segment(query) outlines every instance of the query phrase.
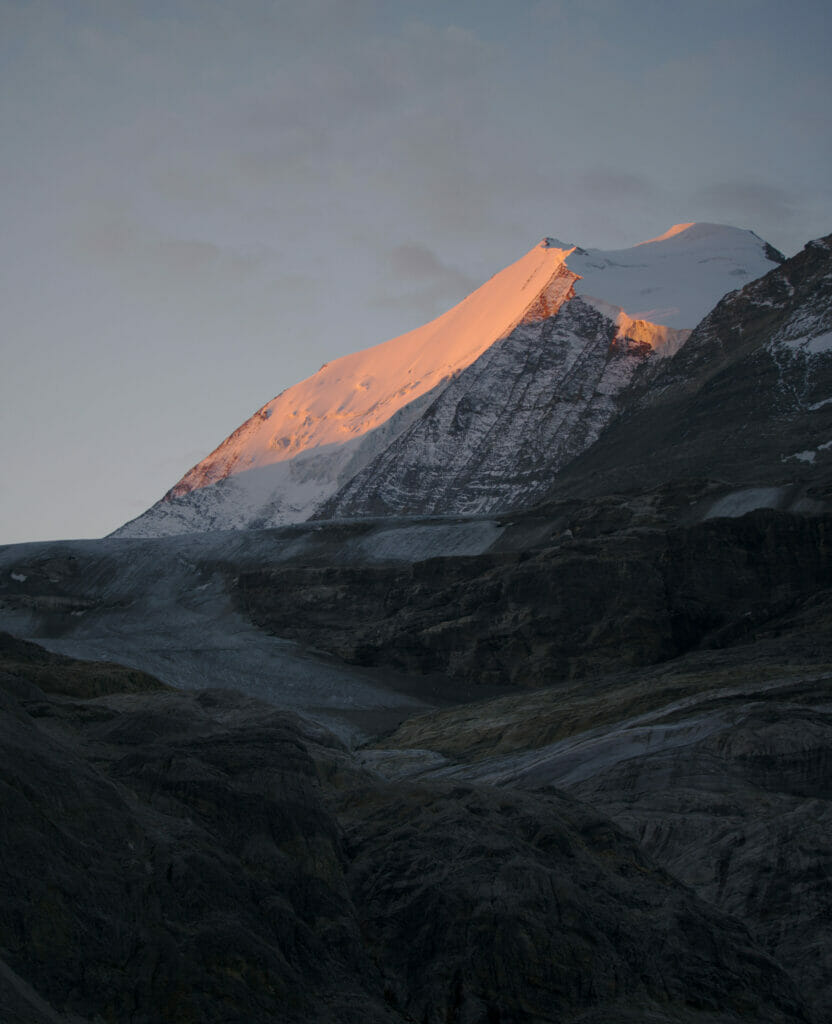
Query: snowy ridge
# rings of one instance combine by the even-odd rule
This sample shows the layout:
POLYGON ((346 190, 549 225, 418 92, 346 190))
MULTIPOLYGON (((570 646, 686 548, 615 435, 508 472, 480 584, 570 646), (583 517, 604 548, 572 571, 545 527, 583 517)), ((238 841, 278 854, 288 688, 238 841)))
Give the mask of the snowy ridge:
POLYGON ((573 252, 568 261, 569 268, 582 276, 575 293, 584 296, 596 296, 626 311, 629 317, 679 329, 693 329, 725 293, 740 288, 771 270, 777 261, 767 254, 783 258, 753 232, 716 224, 677 224, 659 237, 623 250, 604 251, 591 249, 573 252))
POLYGON ((387 422, 395 413, 469 365, 497 339, 506 335, 535 306, 534 317, 553 315, 576 276, 558 275, 568 251, 541 244, 491 279, 443 316, 420 328, 369 349, 340 358, 324 366, 310 378, 290 388, 262 408, 215 451, 192 470, 170 491, 176 497, 233 473, 282 462, 313 448, 352 441, 387 422))
POLYGON ((615 410, 615 395, 628 383, 636 366, 652 354, 670 356, 682 346, 690 330, 724 293, 772 269, 771 248, 751 232, 710 224, 676 225, 660 237, 623 251, 584 250, 548 237, 437 320, 397 338, 329 363, 261 408, 147 512, 115 532, 122 536, 151 536, 195 531, 275 526, 304 520, 324 507, 336 514, 366 515, 370 508, 410 509, 423 485, 434 496, 418 509, 469 511, 499 508, 529 496, 545 477, 592 442, 615 410), (368 496, 367 479, 395 459, 398 452, 398 473, 409 473, 407 485, 379 482, 388 497, 368 496), (508 486, 513 461, 525 468, 525 483, 508 486), (405 504, 388 501, 397 488, 408 496, 405 504), (405 454, 403 438, 426 451, 405 454), (360 491, 372 505, 356 503, 360 491), (531 382, 523 375, 536 372, 539 378, 531 382), (351 494, 345 505, 335 496, 351 494))
POLYGON ((154 536, 203 530, 276 526, 304 520, 352 474, 357 473, 420 413, 428 399, 519 323, 552 317, 572 293, 576 275, 565 268, 564 259, 571 250, 554 247, 546 239, 437 320, 383 344, 326 364, 315 375, 287 390, 258 411, 149 510, 115 532, 115 536, 154 536))

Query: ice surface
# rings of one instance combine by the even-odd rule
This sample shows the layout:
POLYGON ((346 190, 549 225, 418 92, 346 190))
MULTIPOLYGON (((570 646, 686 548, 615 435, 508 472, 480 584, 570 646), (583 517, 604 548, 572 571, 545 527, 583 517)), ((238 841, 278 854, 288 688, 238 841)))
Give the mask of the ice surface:
POLYGON ((657 238, 625 250, 587 250, 584 254, 574 253, 566 260, 569 268, 582 276, 575 290, 580 295, 601 296, 606 302, 622 308, 632 318, 676 328, 693 329, 727 292, 737 289, 772 269, 774 265, 765 255, 764 244, 753 232, 716 224, 695 223, 676 226, 657 238))
POLYGON ((788 338, 784 342, 788 347, 794 350, 801 350, 809 354, 816 355, 832 351, 832 332, 828 332, 811 337, 788 338))
POLYGON ((347 547, 345 553, 349 558, 354 554, 363 561, 393 561, 414 562, 433 557, 470 556, 484 553, 496 540, 503 531, 491 520, 473 520, 457 524, 430 524, 379 531, 353 542, 354 548, 347 547))
POLYGON ((91 660, 109 660, 147 671, 177 688, 223 687, 236 689, 323 722, 347 739, 362 736, 361 713, 388 714, 395 720, 434 706, 385 682, 385 675, 357 669, 255 628, 235 607, 229 565, 236 572, 284 563, 298 556, 335 565, 373 558, 412 561, 440 554, 473 554, 487 549, 503 530, 492 521, 439 521, 403 522, 398 538, 396 522, 320 525, 271 531, 241 531, 150 539, 111 539, 14 545, 0 548, 0 572, 16 582, 5 584, 9 596, 23 592, 24 600, 4 600, 0 586, 0 628, 31 639, 56 652, 91 660), (56 604, 52 586, 61 594, 56 604))
POLYGON ((782 501, 788 488, 784 487, 771 487, 767 488, 750 488, 733 492, 719 499, 711 506, 704 519, 723 518, 737 518, 751 511, 762 508, 778 508, 782 501))

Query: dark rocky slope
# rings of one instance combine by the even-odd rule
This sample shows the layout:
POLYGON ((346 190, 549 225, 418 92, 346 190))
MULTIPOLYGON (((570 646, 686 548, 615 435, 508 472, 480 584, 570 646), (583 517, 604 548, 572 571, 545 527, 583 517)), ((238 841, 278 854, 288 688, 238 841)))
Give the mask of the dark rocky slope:
POLYGON ((21 640, 5 632, 0 632, 0 673, 23 679, 49 693, 82 698, 100 696, 111 693, 136 693, 169 689, 166 685, 151 675, 116 663, 96 661, 82 661, 47 651, 37 644, 21 640))
POLYGON ((663 1022, 806 1021, 813 1019, 783 969, 754 946, 741 923, 709 907, 652 862, 607 819, 559 792, 527 794, 478 785, 447 783, 390 785, 358 767, 332 737, 292 716, 233 694, 218 691, 114 695, 85 700, 48 695, 18 675, 0 675, 0 808, 4 849, 0 874, 0 1015, 6 1021, 256 1022, 261 1021, 589 1022, 606 1020, 663 1022))
POLYGON ((258 625, 364 665, 384 665, 408 672, 443 672, 475 685, 486 683, 531 687, 633 665, 649 665, 700 647, 720 647, 751 638, 760 627, 832 586, 832 519, 762 510, 739 519, 718 519, 688 527, 664 527, 651 505, 644 500, 585 505, 550 520, 520 520, 515 529, 523 537, 536 525, 543 536, 523 549, 460 559, 433 559, 408 566, 329 567, 281 566, 241 574, 235 593, 241 606, 258 625))
POLYGON ((760 944, 786 966, 822 1020, 832 1014, 832 975, 829 970, 832 941, 832 715, 829 704, 832 669, 828 639, 832 631, 832 601, 785 620, 752 644, 697 653, 651 669, 626 672, 412 719, 365 757, 389 774, 479 781, 510 788, 564 787, 614 818, 660 863, 710 902, 744 921, 760 944))

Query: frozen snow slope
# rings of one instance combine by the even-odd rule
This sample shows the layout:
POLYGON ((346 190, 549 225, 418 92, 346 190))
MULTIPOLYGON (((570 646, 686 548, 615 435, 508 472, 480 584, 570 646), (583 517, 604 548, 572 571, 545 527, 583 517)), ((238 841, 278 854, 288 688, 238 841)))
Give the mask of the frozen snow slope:
MULTIPOLYGON (((682 344, 687 333, 724 293, 770 270, 772 249, 751 232, 715 225, 678 225, 659 238, 622 251, 583 250, 548 237, 437 320, 399 337, 325 365, 315 375, 283 392, 256 413, 144 514, 115 532, 121 536, 151 536, 210 530, 267 527, 306 520, 393 447, 398 439, 421 422, 452 384, 486 357, 496 345, 525 332, 538 346, 547 344, 539 326, 554 323, 562 307, 578 293, 610 329, 594 327, 591 339, 577 338, 569 350, 589 344, 603 364, 607 346, 620 342, 626 350, 637 348, 639 359, 655 349, 668 356, 682 344)), ((590 430, 583 427, 559 449, 569 458, 591 440, 612 406, 605 399, 602 414, 592 413, 590 430)), ((627 381, 636 362, 620 364, 611 373, 600 365, 596 372, 605 374, 603 392, 612 394, 627 381)), ((570 408, 564 422, 583 422, 579 396, 569 395, 570 408)), ((487 494, 474 505, 483 510, 507 499, 504 487, 498 497, 487 494)), ((478 399, 488 401, 488 372, 476 375, 478 399)), ((558 382, 558 361, 549 373, 553 387, 558 382)), ((353 514, 365 514, 359 503, 353 514)), ((524 420, 535 414, 526 407, 524 420)), ((471 508, 467 501, 455 507, 471 508)))
POLYGON ((570 250, 545 240, 442 316, 422 327, 374 347, 325 364, 315 375, 281 393, 244 423, 211 454, 191 470, 148 512, 116 531, 117 536, 151 536, 206 530, 280 525, 304 520, 323 501, 389 443, 424 408, 424 399, 447 382, 524 319, 551 315, 567 297, 576 276, 565 269, 564 260, 570 250), (219 491, 215 485, 228 481, 219 491))
POLYGON ((594 297, 621 308, 634 320, 644 320, 674 328, 693 329, 725 293, 741 287, 772 269, 784 257, 752 232, 710 223, 677 224, 660 236, 627 249, 614 251, 576 250, 568 260, 568 267, 582 277, 575 291, 585 298, 594 297))

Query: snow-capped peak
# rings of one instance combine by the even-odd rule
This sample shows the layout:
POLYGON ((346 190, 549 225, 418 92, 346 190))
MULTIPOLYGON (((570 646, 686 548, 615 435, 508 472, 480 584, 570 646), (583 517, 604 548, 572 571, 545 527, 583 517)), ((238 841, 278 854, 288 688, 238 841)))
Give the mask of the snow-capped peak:
POLYGON ((316 374, 281 393, 259 411, 200 464, 193 468, 170 492, 176 497, 230 475, 284 461, 314 448, 353 441, 387 422, 394 414, 468 366, 499 338, 506 336, 541 299, 545 300, 545 315, 552 315, 565 298, 576 275, 566 273, 562 264, 572 248, 541 244, 493 277, 456 306, 432 322, 389 341, 325 364, 316 374))
POLYGON ((660 242, 665 241, 682 233, 693 227, 697 226, 695 222, 685 222, 674 225, 662 234, 656 237, 637 244, 635 247, 646 245, 656 242, 660 242))
POLYGON ((575 246, 550 236, 545 236, 542 240, 539 246, 541 248, 549 248, 562 250, 570 252, 576 248, 575 246))
MULTIPOLYGON (((590 429, 580 434, 586 444, 613 407, 612 397, 649 352, 671 355, 723 295, 771 269, 770 248, 753 233, 719 225, 686 223, 627 250, 584 249, 548 236, 442 316, 421 327, 379 345, 336 359, 266 404, 204 460, 192 469, 148 513, 117 531, 126 536, 292 523, 305 519, 401 438, 455 382, 477 379, 478 410, 516 400, 513 392, 488 398, 488 367, 499 348, 526 366, 523 344, 548 345, 542 339, 552 336, 555 349, 543 355, 548 367, 556 348, 567 362, 549 365, 550 382, 536 381, 536 389, 560 388, 558 373, 570 373, 573 385, 591 364, 598 379, 578 388, 567 417, 577 423, 584 415, 572 405, 602 396, 590 429), (584 303, 570 302, 577 294, 584 303)), ((425 445, 435 446, 435 439, 426 435, 425 445)), ((525 383, 515 397, 521 402, 525 383)))
POLYGON ((568 257, 567 266, 582 278, 575 288, 577 294, 599 298, 624 310, 629 317, 679 329, 692 329, 726 292, 739 288, 772 269, 767 245, 752 232, 728 226, 702 222, 677 224, 659 236, 626 249, 616 250, 576 250, 568 257))

